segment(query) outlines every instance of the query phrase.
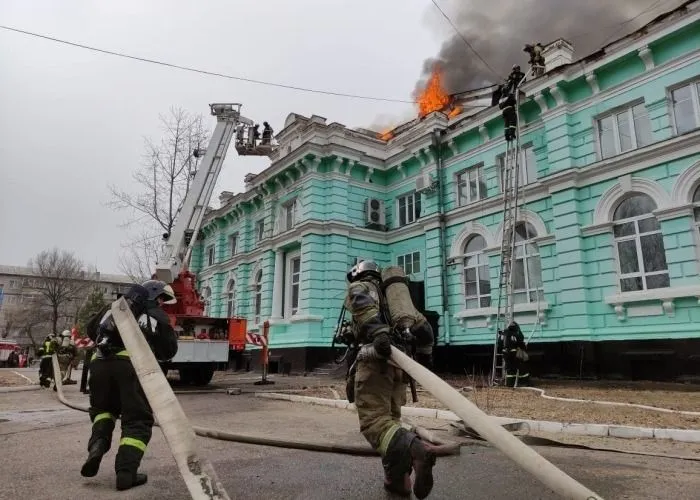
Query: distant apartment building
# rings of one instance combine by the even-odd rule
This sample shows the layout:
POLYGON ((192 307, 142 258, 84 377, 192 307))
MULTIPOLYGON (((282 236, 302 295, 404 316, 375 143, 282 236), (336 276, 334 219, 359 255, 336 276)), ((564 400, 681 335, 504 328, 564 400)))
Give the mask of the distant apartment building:
MULTIPOLYGON (((14 314, 29 307, 39 293, 42 280, 31 267, 8 266, 0 265, 0 335, 10 339, 21 341, 20 343, 29 343, 29 340, 20 336, 23 325, 12 319, 14 314)), ((114 300, 117 293, 122 293, 133 283, 129 277, 121 275, 106 274, 86 271, 80 276, 86 283, 83 294, 65 305, 67 316, 60 321, 59 327, 67 328, 72 326, 75 315, 91 291, 97 288, 104 294, 105 300, 114 300)), ((51 326, 42 326, 36 331, 42 338, 50 332, 46 329, 51 326)))
MULTIPOLYGON (((700 371, 700 2, 692 1, 597 51, 575 61, 570 43, 562 39, 546 46, 547 73, 524 84, 521 105, 521 201, 513 275, 515 317, 529 338, 534 373, 547 373, 675 377, 700 371)), ((191 260, 210 315, 246 317, 253 331, 269 318, 271 350, 293 362, 293 370, 309 369, 329 359, 330 344, 346 288, 345 274, 357 259, 373 259, 381 265, 400 265, 422 288, 423 308, 440 314, 436 353, 439 369, 489 371, 495 333, 503 201, 501 173, 506 146, 501 113, 497 105, 475 110, 467 105, 422 116, 383 135, 326 121, 325 117, 290 114, 276 138, 280 144, 267 170, 247 177, 245 193, 222 193, 220 208, 208 212, 191 260)))

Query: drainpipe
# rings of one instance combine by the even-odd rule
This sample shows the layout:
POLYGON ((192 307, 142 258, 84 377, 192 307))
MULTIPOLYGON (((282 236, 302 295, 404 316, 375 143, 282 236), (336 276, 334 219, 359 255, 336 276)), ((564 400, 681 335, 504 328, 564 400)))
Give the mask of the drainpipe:
POLYGON ((441 267, 441 284, 443 311, 442 311, 445 345, 450 345, 450 320, 448 299, 447 278, 447 267, 445 245, 446 238, 445 235, 444 194, 444 173, 442 159, 442 137, 446 130, 434 129, 432 133, 432 144, 435 150, 436 162, 436 172, 438 183, 437 193, 438 199, 439 240, 439 251, 441 267))

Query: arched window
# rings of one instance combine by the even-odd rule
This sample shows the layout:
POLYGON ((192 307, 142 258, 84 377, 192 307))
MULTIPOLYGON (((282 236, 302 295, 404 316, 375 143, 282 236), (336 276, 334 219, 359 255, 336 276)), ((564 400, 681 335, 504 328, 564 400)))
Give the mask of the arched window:
POLYGON ((659 223, 652 212, 657 208, 652 198, 644 194, 636 194, 622 201, 616 209, 613 215, 614 226, 613 231, 618 258, 620 285, 620 291, 625 292, 659 288, 670 286, 669 276, 665 254, 665 249, 659 223))
POLYGON ((515 257, 512 272, 513 300, 514 304, 523 303, 536 302, 543 299, 543 293, 540 256, 538 246, 532 240, 538 236, 533 225, 528 222, 518 222, 515 227, 515 257))
POLYGON ((255 288, 254 311, 254 324, 260 324, 261 318, 262 292, 262 270, 257 272, 255 279, 255 288))
POLYGON ((700 184, 694 191, 693 197, 694 211, 694 218, 696 227, 700 232, 700 184))
POLYGON ((236 284, 234 279, 231 279, 228 284, 227 289, 226 304, 227 302, 227 317, 233 317, 236 313, 236 284))
POLYGON ((211 288, 207 286, 202 291, 202 298, 204 302, 205 307, 204 310, 204 316, 209 316, 210 312, 211 304, 211 288))
POLYGON ((488 260, 483 251, 487 245, 485 238, 479 234, 470 238, 467 242, 464 248, 464 291, 465 305, 467 309, 473 309, 491 306, 491 290, 489 274, 488 260))

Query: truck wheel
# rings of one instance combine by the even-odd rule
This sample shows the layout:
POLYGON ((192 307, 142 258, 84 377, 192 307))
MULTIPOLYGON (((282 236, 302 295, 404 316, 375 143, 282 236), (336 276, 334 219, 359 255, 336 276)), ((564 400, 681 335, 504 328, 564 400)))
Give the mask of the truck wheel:
POLYGON ((196 369, 192 370, 192 382, 197 386, 205 386, 209 384, 213 378, 214 370, 212 367, 204 366, 206 367, 200 367, 196 369))
POLYGON ((195 371, 191 368, 181 368, 177 371, 179 371, 179 377, 181 384, 185 385, 189 385, 193 382, 195 371))

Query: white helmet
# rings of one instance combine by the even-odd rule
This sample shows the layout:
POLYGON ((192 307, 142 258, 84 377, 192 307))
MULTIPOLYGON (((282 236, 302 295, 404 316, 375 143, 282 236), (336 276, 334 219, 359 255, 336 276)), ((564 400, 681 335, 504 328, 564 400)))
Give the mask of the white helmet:
POLYGON ((63 331, 61 335, 63 337, 70 337, 71 333, 70 331, 66 329, 66 330, 63 331))

